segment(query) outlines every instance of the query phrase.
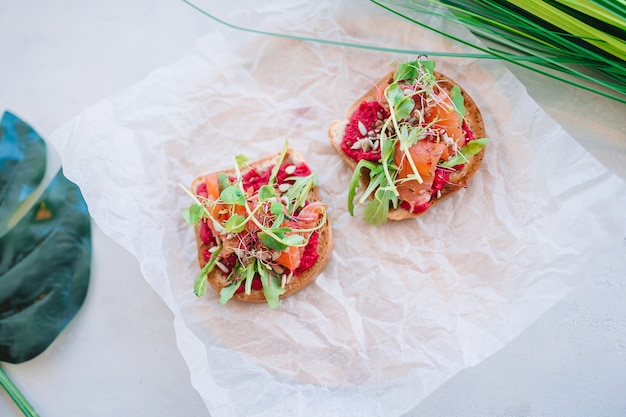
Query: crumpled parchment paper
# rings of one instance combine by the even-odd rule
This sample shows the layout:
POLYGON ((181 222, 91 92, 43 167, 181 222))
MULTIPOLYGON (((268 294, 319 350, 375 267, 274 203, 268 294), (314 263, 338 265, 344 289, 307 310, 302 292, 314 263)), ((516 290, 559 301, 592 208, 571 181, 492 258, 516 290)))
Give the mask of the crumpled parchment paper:
MULTIPOLYGON (((480 362, 510 341, 584 278, 606 264, 625 233, 625 185, 578 145, 531 100, 522 86, 501 63, 485 60, 437 58, 437 69, 453 78, 470 93, 482 110, 490 142, 483 165, 467 188, 419 219, 373 227, 346 213, 347 187, 352 173, 330 147, 326 134, 330 122, 343 117, 348 106, 390 68, 391 61, 416 57, 242 33, 207 21, 210 31, 179 61, 151 73, 143 82, 87 108, 49 138, 61 155, 66 175, 81 187, 93 218, 102 230, 138 257, 144 277, 173 311, 178 345, 191 371, 192 381, 214 417, 241 415, 276 416, 394 416, 408 411, 455 373, 480 362), (198 270, 193 232, 180 215, 191 202, 177 184, 189 185, 200 174, 231 167, 233 155, 243 153, 254 159, 279 151, 285 140, 306 156, 313 170, 318 172, 321 195, 329 204, 335 244, 331 262, 312 286, 283 301, 275 312, 263 304, 219 304, 215 292, 196 299, 192 286, 198 270)), ((368 5, 355 4, 353 14, 324 2, 290 2, 291 7, 232 11, 272 27, 274 18, 308 34, 354 41, 374 41, 401 48, 436 50, 464 50, 441 37, 368 5)))

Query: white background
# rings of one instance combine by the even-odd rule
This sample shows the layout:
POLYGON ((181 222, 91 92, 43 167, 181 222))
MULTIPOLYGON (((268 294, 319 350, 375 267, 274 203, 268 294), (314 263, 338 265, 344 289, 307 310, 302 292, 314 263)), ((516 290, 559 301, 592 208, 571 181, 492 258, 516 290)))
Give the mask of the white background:
MULTIPOLYGON (((89 293, 81 311, 49 349, 35 359, 20 365, 3 364, 4 368, 42 416, 209 416, 201 399, 190 384, 188 370, 176 346, 170 311, 142 278, 136 260, 94 226, 92 277, 89 293)), ((65 0, 12 2, 0 0, 0 112, 8 109, 26 121, 45 137, 87 105, 136 83, 152 71, 177 59, 191 47, 194 40, 210 30, 232 30, 219 26, 180 1, 149 2, 144 0, 96 2, 65 0)), ((588 276, 570 295, 499 352, 476 367, 462 372, 439 388, 408 415, 413 416, 626 416, 626 292, 623 280, 626 275, 626 240, 619 258, 597 276, 588 276)), ((535 75, 514 70, 540 105, 588 150, 622 178, 626 179, 626 105, 600 98, 535 75)), ((0 416, 20 416, 6 394, 0 392, 0 416)))

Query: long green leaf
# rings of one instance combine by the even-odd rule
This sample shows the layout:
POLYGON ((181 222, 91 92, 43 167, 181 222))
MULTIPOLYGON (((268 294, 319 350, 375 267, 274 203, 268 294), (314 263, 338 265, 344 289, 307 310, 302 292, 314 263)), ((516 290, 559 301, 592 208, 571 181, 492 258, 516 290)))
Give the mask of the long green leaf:
POLYGON ((622 60, 626 60, 626 42, 573 17, 573 16, 556 7, 542 0, 507 0, 511 3, 522 9, 532 13, 537 17, 564 30, 569 34, 585 41, 613 55, 622 60))
POLYGON ((515 6, 492 0, 463 1, 459 0, 410 0, 406 1, 382 0, 370 0, 375 4, 409 21, 487 54, 546 76, 620 102, 626 103, 626 68, 622 60, 609 58, 591 48, 586 48, 580 44, 581 39, 571 34, 564 34, 542 26, 536 18, 528 17, 515 6), (478 36, 500 44, 509 48, 509 51, 487 46, 483 47, 425 24, 419 18, 425 14, 430 14, 466 26, 478 36), (425 3, 432 3, 449 9, 453 13, 445 13, 425 7, 425 3), (536 61, 527 60, 527 55, 535 53, 536 61), (519 32, 532 34, 519 35, 519 32), (500 23, 494 24, 494 19, 500 23))

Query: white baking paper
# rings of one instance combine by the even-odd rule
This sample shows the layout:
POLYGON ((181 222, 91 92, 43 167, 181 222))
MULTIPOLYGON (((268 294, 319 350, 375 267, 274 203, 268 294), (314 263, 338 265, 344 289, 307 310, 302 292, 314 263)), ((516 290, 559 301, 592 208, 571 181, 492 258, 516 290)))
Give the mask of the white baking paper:
MULTIPOLYGON (((138 258, 146 280, 173 311, 179 348, 190 369, 193 383, 213 416, 397 416, 416 406, 423 398, 460 370, 476 364, 501 348, 587 276, 609 263, 625 234, 625 184, 596 161, 541 110, 507 69, 496 61, 448 58, 437 59, 437 68, 453 78, 471 94, 482 110, 490 140, 483 165, 467 188, 420 218, 373 227, 347 213, 347 187, 352 173, 330 147, 326 131, 333 120, 342 118, 348 106, 390 68, 391 61, 415 59, 411 56, 250 34, 207 21, 208 33, 179 61, 157 70, 135 86, 85 109, 49 138, 61 155, 66 175, 81 187, 95 223, 138 258), (285 141, 306 156, 312 169, 318 172, 321 195, 329 205, 335 245, 330 263, 313 285, 281 302, 279 308, 230 302, 222 307, 215 292, 196 299, 192 285, 198 270, 193 232, 180 215, 191 202, 177 184, 189 185, 197 175, 231 167, 233 155, 243 153, 254 159, 278 151, 285 141)), ((231 10, 231 18, 244 17, 276 29, 298 30, 304 35, 436 51, 468 50, 366 3, 342 2, 354 11, 348 14, 334 3, 298 1, 284 7, 231 10)))

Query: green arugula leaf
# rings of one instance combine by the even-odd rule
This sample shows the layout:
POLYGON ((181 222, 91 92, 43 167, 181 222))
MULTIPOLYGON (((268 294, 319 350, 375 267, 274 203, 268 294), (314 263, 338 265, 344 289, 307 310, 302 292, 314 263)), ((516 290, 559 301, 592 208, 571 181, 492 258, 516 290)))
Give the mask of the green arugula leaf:
POLYGON ((464 99, 462 95, 460 87, 458 85, 454 85, 452 89, 450 90, 449 94, 453 104, 458 114, 463 118, 466 113, 466 109, 464 103, 464 99))
POLYGON ((305 177, 289 177, 288 180, 293 180, 294 182, 289 189, 285 192, 285 196, 293 203, 289 210, 292 214, 299 208, 305 205, 310 191, 317 185, 317 174, 313 173, 305 177))
POLYGON ((238 289, 241 285, 242 281, 236 281, 231 284, 222 288, 220 291, 220 301, 219 299, 220 304, 225 305, 234 295, 238 289))
POLYGON ((387 139, 383 141, 382 140, 381 151, 381 161, 383 161, 388 162, 392 160, 395 152, 395 140, 387 139))
POLYGON ((389 209, 390 206, 397 207, 398 197, 391 188, 381 186, 376 191, 374 199, 370 200, 363 211, 363 217, 365 221, 373 225, 379 225, 386 222, 389 209))
POLYGON ((276 309, 279 304, 279 296, 285 293, 285 289, 281 287, 281 283, 279 279, 269 272, 269 270, 261 265, 258 269, 263 287, 263 292, 267 302, 271 309, 276 309))
POLYGON ((262 265, 258 259, 254 259, 253 262, 249 263, 243 270, 243 274, 240 275, 245 276, 245 293, 250 295, 251 291, 251 287, 254 277, 256 273, 257 269, 262 267, 262 265))
POLYGON ((457 165, 466 163, 468 159, 472 157, 481 151, 485 145, 489 142, 489 138, 482 138, 480 139, 476 139, 469 142, 459 150, 457 152, 453 157, 439 165, 447 168, 451 168, 457 165))
POLYGON ((288 149, 288 141, 285 141, 285 142, 277 160, 271 172, 270 177, 268 181, 268 185, 272 185, 273 184, 275 180, 281 165, 284 160, 286 154, 288 149))
POLYGON ((361 171, 364 168, 369 169, 371 173, 377 170, 382 171, 382 167, 368 160, 363 159, 358 162, 356 167, 353 173, 351 180, 349 184, 348 195, 348 210, 350 215, 354 216, 354 199, 356 195, 356 190, 360 187, 360 183, 361 171))
POLYGON ((212 253, 211 257, 205 266, 201 270, 195 280, 194 285, 194 294, 199 297, 205 294, 207 286, 207 274, 213 271, 217 260, 222 249, 219 245, 218 248, 212 253))

